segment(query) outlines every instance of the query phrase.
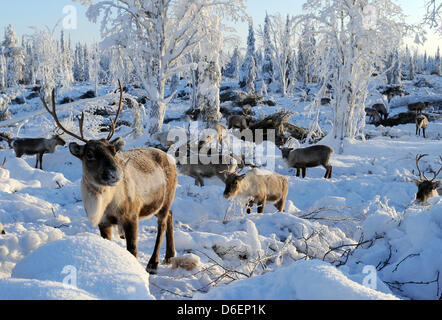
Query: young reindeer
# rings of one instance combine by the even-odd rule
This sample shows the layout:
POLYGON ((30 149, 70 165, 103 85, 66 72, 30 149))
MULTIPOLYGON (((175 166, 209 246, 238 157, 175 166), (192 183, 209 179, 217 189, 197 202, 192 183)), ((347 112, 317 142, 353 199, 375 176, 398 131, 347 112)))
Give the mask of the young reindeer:
POLYGON ((127 250, 137 257, 137 244, 138 220, 142 218, 149 218, 156 215, 158 222, 158 230, 154 250, 146 268, 148 272, 155 273, 159 263, 159 252, 164 234, 166 232, 166 253, 165 260, 167 264, 176 255, 173 234, 173 220, 171 206, 174 199, 177 183, 177 175, 175 161, 164 152, 154 148, 142 149, 135 149, 125 152, 119 152, 123 149, 125 142, 120 138, 110 140, 114 134, 117 121, 122 108, 123 90, 120 82, 120 102, 115 119, 112 123, 111 130, 107 138, 98 140, 86 140, 83 133, 83 127, 84 113, 80 119, 80 136, 65 129, 57 118, 54 95, 52 95, 52 112, 42 98, 43 103, 59 127, 69 135, 85 143, 81 145, 74 143, 69 144, 70 153, 82 161, 82 168, 83 174, 81 186, 82 197, 87 217, 93 226, 98 226, 102 237, 111 241, 113 225, 117 225, 124 233, 126 241, 127 250))
POLYGON ((42 165, 43 155, 46 153, 54 153, 58 145, 64 146, 66 142, 56 133, 53 137, 48 139, 42 138, 26 138, 16 139, 12 142, 12 146, 15 152, 16 157, 20 158, 23 154, 30 155, 36 155, 36 161, 35 168, 38 168, 38 164, 40 163, 40 168, 42 171, 42 165))
MULTIPOLYGON (((419 180, 413 178, 412 180, 416 185, 418 187, 418 191, 416 195, 416 201, 419 203, 424 204, 431 198, 438 195, 437 189, 442 186, 442 181, 435 181, 437 177, 442 170, 442 165, 438 172, 434 173, 434 176, 430 181, 421 170, 419 166, 419 161, 424 157, 429 155, 427 154, 422 155, 416 155, 416 166, 419 173, 419 180)), ((442 156, 440 156, 440 160, 442 161, 442 156)))
POLYGON ((247 205, 247 213, 250 214, 254 203, 256 203, 258 207, 258 213, 263 213, 266 202, 272 202, 279 212, 284 212, 286 199, 288 192, 288 180, 286 177, 276 173, 268 173, 262 172, 258 169, 254 168, 248 173, 241 175, 234 173, 229 173, 225 182, 226 186, 224 193, 224 198, 228 200, 238 196, 244 198, 251 199, 247 205))

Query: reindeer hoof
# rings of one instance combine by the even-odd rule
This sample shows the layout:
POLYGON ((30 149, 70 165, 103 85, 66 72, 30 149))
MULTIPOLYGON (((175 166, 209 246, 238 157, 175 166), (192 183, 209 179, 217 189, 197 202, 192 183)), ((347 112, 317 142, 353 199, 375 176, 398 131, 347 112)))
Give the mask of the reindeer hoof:
POLYGON ((150 274, 157 274, 158 262, 154 263, 149 262, 146 268, 146 271, 150 274))

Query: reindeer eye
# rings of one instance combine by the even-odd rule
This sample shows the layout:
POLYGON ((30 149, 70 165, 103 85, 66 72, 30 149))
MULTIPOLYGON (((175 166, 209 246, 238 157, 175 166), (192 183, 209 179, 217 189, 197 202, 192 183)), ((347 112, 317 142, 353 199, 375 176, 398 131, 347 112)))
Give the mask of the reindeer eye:
POLYGON ((90 161, 95 160, 95 156, 93 152, 89 150, 86 152, 86 159, 90 161))

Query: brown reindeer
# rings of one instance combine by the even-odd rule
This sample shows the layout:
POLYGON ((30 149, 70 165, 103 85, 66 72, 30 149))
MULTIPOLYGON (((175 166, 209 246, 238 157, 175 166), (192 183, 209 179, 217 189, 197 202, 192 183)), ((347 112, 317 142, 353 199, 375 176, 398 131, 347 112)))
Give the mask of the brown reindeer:
POLYGON ((36 161, 35 168, 37 168, 40 162, 40 168, 42 171, 42 165, 43 155, 46 153, 54 153, 58 145, 64 146, 66 142, 59 135, 55 135, 48 139, 42 138, 26 138, 16 139, 12 142, 12 146, 15 152, 16 157, 20 158, 23 154, 30 155, 36 155, 36 161))
POLYGON ((224 193, 224 198, 228 200, 238 196, 244 198, 250 199, 247 205, 247 213, 250 214, 254 203, 256 203, 258 207, 257 209, 258 213, 263 213, 266 202, 272 202, 277 209, 281 212, 284 212, 286 199, 288 192, 288 180, 286 177, 276 173, 266 173, 254 168, 249 172, 240 176, 236 173, 229 173, 225 182, 226 186, 224 193))
POLYGON ((70 143, 69 148, 71 153, 82 161, 83 175, 81 186, 82 198, 87 217, 93 226, 98 226, 102 237, 111 241, 113 225, 118 225, 124 233, 126 241, 127 250, 137 257, 137 244, 138 220, 142 218, 149 218, 156 215, 158 222, 158 230, 154 249, 146 269, 152 273, 156 272, 159 262, 159 252, 164 234, 166 232, 166 253, 165 260, 167 264, 176 255, 173 234, 173 220, 171 206, 174 199, 177 183, 177 173, 174 159, 162 151, 153 148, 143 149, 135 149, 120 153, 124 146, 124 142, 121 138, 111 139, 115 131, 117 120, 121 111, 123 98, 123 90, 120 82, 120 104, 114 121, 112 121, 111 131, 106 139, 94 140, 86 140, 83 133, 83 124, 84 114, 80 119, 80 136, 65 129, 57 118, 54 96, 52 94, 52 110, 47 106, 46 102, 42 99, 44 105, 55 121, 59 128, 71 136, 85 143, 84 145, 70 143))
MULTIPOLYGON (((418 171, 418 175, 419 179, 412 179, 418 188, 418 192, 416 194, 416 201, 423 204, 427 202, 430 198, 438 195, 437 189, 442 186, 442 181, 435 181, 442 169, 442 165, 438 172, 434 172, 434 176, 430 181, 421 170, 419 166, 419 161, 424 157, 429 155, 424 154, 422 155, 416 155, 416 166, 418 171)), ((442 156, 440 156, 440 160, 442 161, 442 156)))

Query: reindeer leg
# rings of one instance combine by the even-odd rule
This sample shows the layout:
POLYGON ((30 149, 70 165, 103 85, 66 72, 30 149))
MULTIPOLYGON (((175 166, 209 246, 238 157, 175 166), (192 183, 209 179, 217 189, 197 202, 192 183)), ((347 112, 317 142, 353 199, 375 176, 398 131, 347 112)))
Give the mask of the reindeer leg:
POLYGON ((37 169, 38 168, 39 156, 37 153, 36 157, 36 161, 35 168, 37 169))
POLYGON ((39 155, 40 169, 43 170, 42 167, 42 165, 43 153, 40 153, 39 155))
POLYGON ((266 203, 266 199, 261 200, 263 201, 258 202, 258 207, 257 209, 258 213, 262 213, 264 212, 264 208, 266 203))
POLYGON ((167 219, 166 238, 166 250, 165 263, 170 263, 170 259, 176 256, 175 246, 174 245, 173 224, 173 213, 170 209, 169 214, 167 219))
POLYGON ((285 207, 285 203, 286 199, 284 198, 283 198, 276 203, 275 204, 276 209, 280 212, 284 212, 285 207))
POLYGON ((296 174, 297 177, 301 177, 300 176, 301 169, 300 168, 296 168, 297 171, 296 174))
POLYGON ((254 202, 253 200, 250 200, 247 205, 247 206, 246 210, 247 214, 251 214, 254 202))
POLYGON ((108 224, 99 224, 99 228, 101 236, 105 239, 110 240, 112 240, 112 225, 108 224))
POLYGON ((126 244, 127 250, 131 253, 136 257, 137 257, 137 240, 138 224, 138 220, 139 219, 135 218, 135 221, 131 220, 125 221, 123 223, 123 228, 126 240, 126 244))
POLYGON ((158 221, 158 225, 156 242, 155 243, 154 250, 146 268, 147 271, 152 274, 155 274, 158 267, 159 261, 159 252, 163 238, 167 223, 167 217, 164 211, 162 211, 157 215, 158 221))
POLYGON ((302 167, 302 178, 305 178, 306 176, 306 174, 307 170, 305 166, 303 169, 302 167))

